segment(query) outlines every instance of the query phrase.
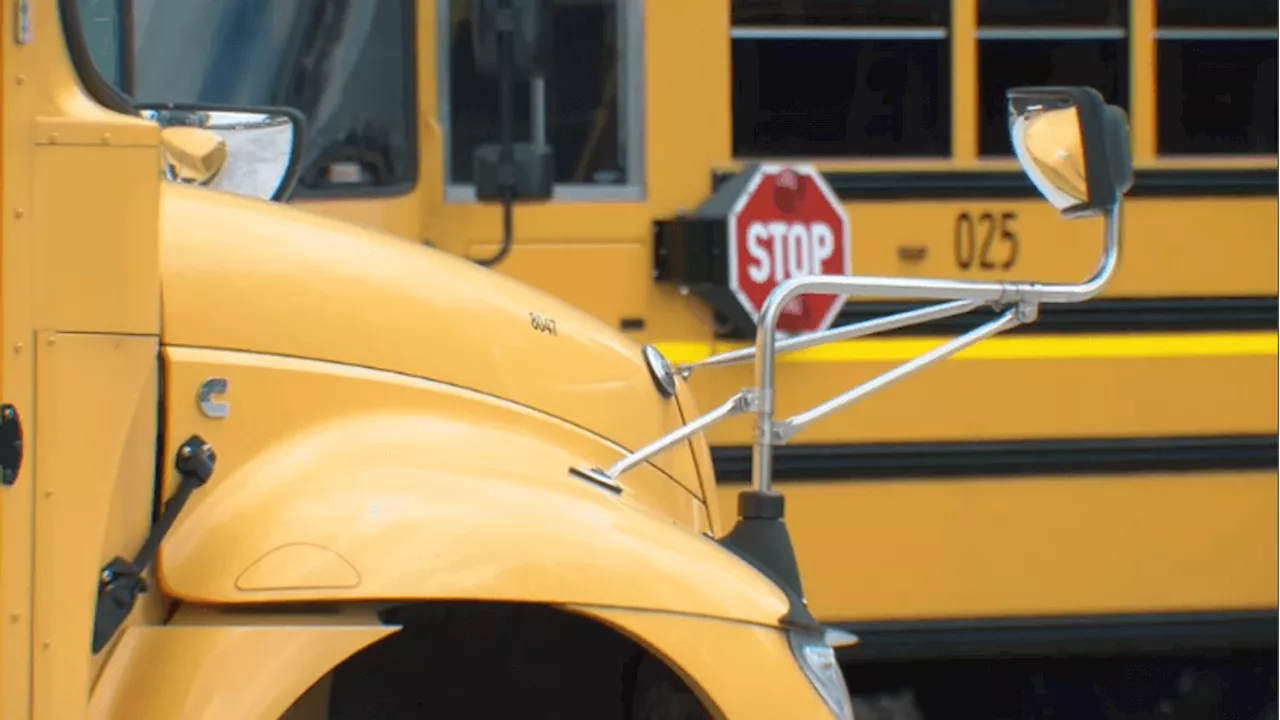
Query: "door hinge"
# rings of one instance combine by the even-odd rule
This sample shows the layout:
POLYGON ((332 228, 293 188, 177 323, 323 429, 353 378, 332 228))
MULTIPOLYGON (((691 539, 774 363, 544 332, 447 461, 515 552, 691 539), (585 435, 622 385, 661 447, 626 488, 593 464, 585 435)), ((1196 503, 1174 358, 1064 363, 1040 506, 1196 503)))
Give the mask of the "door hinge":
POLYGON ((132 561, 116 556, 100 570, 92 644, 92 651, 95 655, 105 647, 131 612, 139 595, 147 592, 148 586, 143 574, 154 559, 159 546, 194 490, 204 485, 213 473, 216 461, 216 455, 210 445, 197 435, 193 435, 178 448, 175 461, 175 467, 180 477, 178 488, 164 507, 158 520, 153 526, 142 546, 132 561))
POLYGON ((23 430, 21 420, 14 405, 7 404, 0 404, 0 485, 11 486, 16 482, 22 463, 24 454, 23 441, 23 430))

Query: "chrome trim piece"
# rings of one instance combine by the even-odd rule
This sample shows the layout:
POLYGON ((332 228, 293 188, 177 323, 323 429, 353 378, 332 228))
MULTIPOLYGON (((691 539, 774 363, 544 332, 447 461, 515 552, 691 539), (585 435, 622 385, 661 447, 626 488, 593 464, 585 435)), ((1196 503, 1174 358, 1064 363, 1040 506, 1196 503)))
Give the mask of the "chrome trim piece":
POLYGON ((988 27, 976 29, 975 35, 978 40, 1123 40, 1129 32, 1125 28, 1115 27, 1049 28, 1045 27, 988 27))
POLYGON ((926 27, 920 28, 886 27, 800 27, 738 26, 731 29, 730 36, 733 40, 935 40, 945 39, 949 33, 947 27, 926 27))
POLYGON ((1154 38, 1158 40, 1195 40, 1238 41, 1275 40, 1279 34, 1277 29, 1267 28, 1160 28, 1153 31, 1154 38))
POLYGON ((219 419, 229 417, 229 404, 215 400, 214 398, 227 392, 228 388, 228 379, 221 377, 214 377, 206 380, 200 387, 197 394, 197 401, 202 414, 213 419, 219 419))
POLYGON ((824 642, 829 646, 835 649, 852 646, 857 644, 861 641, 857 635, 841 629, 833 627, 824 627, 823 632, 824 642))

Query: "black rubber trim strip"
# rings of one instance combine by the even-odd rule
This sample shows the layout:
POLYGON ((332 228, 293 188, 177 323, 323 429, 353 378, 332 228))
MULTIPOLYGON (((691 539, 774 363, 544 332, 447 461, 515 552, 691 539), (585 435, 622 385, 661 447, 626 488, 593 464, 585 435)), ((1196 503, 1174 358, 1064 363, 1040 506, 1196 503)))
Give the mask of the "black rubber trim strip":
MULTIPOLYGON (((774 481, 849 481, 903 479, 1092 475, 1122 473, 1178 473, 1221 470, 1274 470, 1280 462, 1277 434, 1260 435, 940 442, 917 442, 820 445, 791 445, 774 448, 774 481)), ((717 482, 722 485, 742 484, 750 481, 751 450, 749 446, 712 447, 711 451, 717 482)))
MULTIPOLYGON (((87 93, 100 104, 108 109, 127 115, 135 115, 131 99, 109 83, 99 73, 93 61, 90 51, 85 42, 78 3, 74 0, 59 0, 58 9, 64 37, 72 63, 79 80, 87 93)), ((118 10, 121 23, 121 41, 131 47, 134 33, 133 22, 133 0, 119 0, 118 10)), ((130 75, 125 80, 125 86, 132 87, 133 53, 124 53, 123 70, 130 75)))
MULTIPOLYGON (((1019 171, 933 170, 929 171, 873 172, 834 171, 823 174, 827 182, 841 200, 874 200, 1021 199, 1039 196, 1026 175, 1019 171)), ((1275 196, 1280 187, 1276 169, 1136 169, 1134 183, 1126 198, 1238 197, 1275 196)), ((717 172, 713 174, 713 186, 730 177, 731 173, 717 172)))
POLYGON ((1259 610, 1017 618, 823 623, 858 635, 860 643, 837 651, 842 663, 892 660, 981 658, 1184 653, 1204 653, 1227 650, 1275 648, 1280 630, 1276 609, 1259 610))
MULTIPOLYGON (((1001 334, 1038 335, 1126 334, 1138 332, 1182 333, 1189 332, 1274 331, 1280 323, 1280 303, 1277 296, 1243 296, 1239 297, 1105 298, 1077 304, 1041 305, 1038 319, 1034 324, 1019 326, 1001 334)), ((876 334, 876 337, 956 335, 971 330, 995 317, 995 310, 980 308, 965 314, 876 334)), ((832 327, 837 327, 927 306, 931 303, 892 301, 847 302, 832 327)), ((736 330, 722 335, 727 339, 748 339, 746 334, 736 330)))

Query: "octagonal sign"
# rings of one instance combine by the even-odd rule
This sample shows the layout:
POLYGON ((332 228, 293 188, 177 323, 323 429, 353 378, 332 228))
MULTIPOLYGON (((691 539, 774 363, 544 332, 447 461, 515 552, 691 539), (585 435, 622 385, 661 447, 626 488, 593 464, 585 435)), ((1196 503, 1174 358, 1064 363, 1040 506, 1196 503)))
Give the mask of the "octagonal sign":
MULTIPOLYGON (((849 220, 836 196, 820 173, 811 166, 762 165, 747 185, 728 215, 730 287, 738 301, 757 324, 764 301, 773 289, 789 278, 807 275, 851 275, 851 234, 849 220)), ((845 296, 811 294, 793 298, 783 309, 778 324, 780 330, 790 335, 829 329, 845 302, 845 296)))

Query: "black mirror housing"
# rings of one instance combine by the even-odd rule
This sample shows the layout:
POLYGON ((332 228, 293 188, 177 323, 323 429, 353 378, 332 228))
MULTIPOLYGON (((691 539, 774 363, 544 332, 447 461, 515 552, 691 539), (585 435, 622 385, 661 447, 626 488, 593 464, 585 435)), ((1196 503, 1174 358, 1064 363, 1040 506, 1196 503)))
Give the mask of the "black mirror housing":
POLYGON ((511 69, 515 77, 525 79, 545 74, 549 66, 552 52, 552 0, 470 0, 472 42, 477 72, 495 77, 501 73, 502 58, 499 48, 505 42, 511 47, 511 69))
POLYGON ((483 202, 508 200, 513 201, 535 201, 552 199, 555 173, 553 152, 549 146, 530 143, 512 143, 511 147, 511 159, 509 163, 503 161, 503 146, 499 144, 485 144, 476 149, 473 155, 473 170, 477 199, 483 202))

